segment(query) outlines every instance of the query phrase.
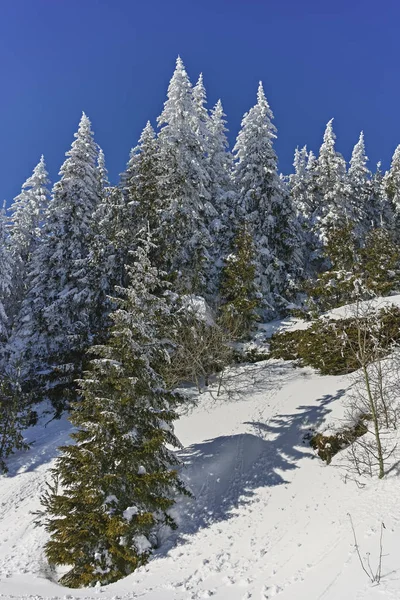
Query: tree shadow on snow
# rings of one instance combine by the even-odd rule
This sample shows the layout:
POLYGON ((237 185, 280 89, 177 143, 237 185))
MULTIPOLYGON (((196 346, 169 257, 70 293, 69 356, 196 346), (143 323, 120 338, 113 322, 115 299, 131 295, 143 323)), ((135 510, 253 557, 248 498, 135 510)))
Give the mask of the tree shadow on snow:
POLYGON ((315 456, 304 437, 307 432, 320 425, 331 411, 329 405, 344 395, 345 390, 341 389, 334 395, 326 395, 319 399, 314 406, 299 406, 293 414, 278 414, 265 422, 248 422, 253 432, 229 436, 223 436, 190 446, 180 453, 180 457, 184 463, 183 475, 194 496, 192 500, 180 500, 174 512, 179 524, 179 529, 160 550, 162 556, 178 541, 214 523, 235 517, 235 509, 251 502, 255 495, 257 489, 289 483, 284 474, 299 468, 298 462, 306 456, 313 460, 315 456))
MULTIPOLYGON (((229 370, 224 376, 222 381, 221 390, 223 393, 221 399, 225 404, 227 400, 235 401, 249 397, 253 398, 254 394, 263 393, 268 393, 272 391, 277 391, 289 382, 299 376, 299 372, 296 364, 289 361, 284 362, 282 361, 273 362, 268 360, 268 370, 265 366, 265 362, 260 362, 253 365, 245 364, 229 370)), ((304 377, 308 376, 305 372, 304 377)))
POLYGON ((8 473, 4 476, 9 477, 16 476, 26 472, 31 472, 44 465, 52 462, 58 454, 57 450, 62 445, 71 443, 70 434, 73 429, 65 414, 61 419, 49 421, 47 426, 43 425, 42 421, 36 425, 29 428, 24 432, 25 441, 31 444, 29 449, 16 451, 7 461, 8 473))
MULTIPOLYGON (((253 365, 245 364, 236 366, 227 370, 223 375, 221 383, 218 375, 210 376, 210 384, 208 388, 203 389, 201 396, 203 408, 207 408, 207 404, 214 406, 218 403, 236 402, 254 398, 254 394, 270 394, 277 391, 289 382, 299 377, 299 370, 293 362, 287 361, 278 361, 274 362, 270 360, 268 364, 268 369, 265 368, 265 362, 258 362, 253 365)), ((182 411, 185 415, 190 414, 198 407, 199 401, 198 391, 192 384, 180 389, 186 397, 186 404, 182 411)), ((310 377, 309 373, 303 370, 302 377, 310 377)))

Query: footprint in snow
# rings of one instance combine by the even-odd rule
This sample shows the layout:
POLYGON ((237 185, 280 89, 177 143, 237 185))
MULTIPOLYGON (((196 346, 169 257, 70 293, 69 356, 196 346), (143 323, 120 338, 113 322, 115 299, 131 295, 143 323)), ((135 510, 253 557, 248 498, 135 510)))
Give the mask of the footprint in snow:
POLYGON ((271 598, 277 595, 283 591, 283 588, 275 585, 271 587, 263 586, 263 587, 261 591, 261 598, 262 600, 266 600, 271 598))

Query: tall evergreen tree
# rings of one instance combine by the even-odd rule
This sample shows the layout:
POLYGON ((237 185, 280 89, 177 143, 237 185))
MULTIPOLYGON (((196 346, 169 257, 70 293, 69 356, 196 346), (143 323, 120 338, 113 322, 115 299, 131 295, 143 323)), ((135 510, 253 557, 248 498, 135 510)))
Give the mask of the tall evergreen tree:
POLYGON ((106 190, 110 185, 108 177, 108 172, 106 167, 105 156, 103 150, 99 147, 98 151, 97 164, 97 168, 100 185, 101 190, 106 190))
POLYGON ((3 357, 5 348, 9 333, 9 320, 8 315, 10 298, 12 289, 13 261, 10 249, 9 240, 7 232, 7 225, 6 208, 4 203, 3 207, 0 211, 0 364, 3 357))
POLYGON ((294 173, 289 176, 289 186, 294 205, 297 212, 303 220, 310 220, 313 211, 310 205, 309 172, 307 168, 309 157, 306 145, 303 148, 295 150, 293 166, 294 166, 294 173))
POLYGON ((114 294, 114 288, 122 283, 123 279, 124 265, 122 254, 116 239, 119 233, 120 222, 115 222, 118 216, 116 212, 120 207, 119 195, 115 187, 110 186, 104 153, 98 145, 97 174, 99 190, 99 201, 94 214, 88 258, 88 271, 89 275, 88 282, 89 288, 97 290, 96 311, 97 330, 98 342, 102 339, 108 323, 108 316, 112 308, 111 298, 114 294))
POLYGON ((205 265, 210 259, 208 249, 212 244, 207 226, 207 212, 213 210, 210 203, 209 184, 209 175, 207 170, 202 138, 199 134, 199 123, 193 97, 193 90, 182 60, 178 57, 175 71, 169 85, 167 97, 163 110, 157 122, 161 129, 158 138, 160 146, 160 172, 158 188, 163 207, 163 229, 166 265, 167 270, 179 273, 180 286, 189 291, 202 292, 206 286, 205 265))
POLYGON ((347 205, 349 212, 349 219, 353 224, 356 237, 362 242, 367 232, 372 226, 376 219, 372 202, 372 190, 371 173, 367 166, 368 159, 365 152, 364 134, 361 131, 359 139, 353 150, 347 175, 347 205))
POLYGON ((12 293, 12 316, 16 315, 25 293, 27 279, 27 275, 30 269, 32 255, 40 243, 43 224, 50 198, 48 175, 43 155, 34 169, 32 174, 22 186, 21 193, 15 197, 10 209, 12 211, 10 231, 10 247, 14 263, 12 293))
POLYGON ((124 231, 125 239, 124 243, 127 251, 126 263, 128 263, 128 253, 136 247, 138 233, 149 228, 151 232, 153 243, 151 260, 155 264, 162 266, 166 252, 163 225, 163 204, 159 191, 159 179, 162 175, 160 164, 159 143, 151 123, 148 121, 140 136, 137 146, 131 150, 130 157, 126 170, 122 177, 124 195, 126 203, 126 219, 128 226, 124 231))
POLYGON ((299 269, 299 257, 294 250, 299 247, 297 222, 291 199, 277 172, 277 157, 272 143, 276 137, 276 129, 272 122, 273 115, 265 96, 261 81, 257 96, 257 104, 244 116, 239 134, 233 151, 236 159, 235 170, 235 180, 238 193, 238 205, 237 210, 238 218, 247 220, 254 241, 256 260, 257 284, 263 296, 264 306, 271 315, 286 304, 284 296, 288 294, 291 275, 299 269))
POLYGON ((369 213, 373 215, 372 229, 382 228, 393 232, 394 228, 394 208, 393 204, 387 195, 385 187, 385 179, 381 169, 381 162, 377 162, 376 171, 372 174, 371 185, 372 190, 371 195, 371 207, 369 213))
POLYGON ((99 294, 98 283, 93 276, 90 253, 93 246, 93 217, 101 199, 97 166, 98 147, 94 141, 89 119, 83 114, 74 141, 60 172, 61 178, 54 186, 42 242, 33 255, 27 295, 22 307, 21 326, 17 334, 23 343, 23 362, 28 368, 32 383, 41 380, 48 394, 59 411, 76 395, 74 382, 81 371, 85 351, 101 327, 98 308, 99 294))
POLYGON ((393 222, 394 229, 397 239, 400 239, 400 235, 398 234, 400 225, 400 145, 398 145, 393 155, 389 172, 385 173, 383 180, 383 189, 392 209, 394 217, 394 224, 393 222))
POLYGON ((238 337, 248 337, 254 327, 255 322, 259 319, 258 310, 262 304, 261 296, 256 284, 256 267, 254 246, 252 238, 246 222, 237 229, 232 245, 232 252, 226 257, 221 279, 220 292, 221 303, 220 316, 222 323, 225 327, 238 337))
POLYGON ((294 165, 295 172, 289 176, 289 190, 297 215, 299 226, 301 231, 303 267, 303 277, 308 277, 313 275, 315 270, 315 257, 319 245, 318 238, 314 229, 315 197, 316 159, 312 151, 308 152, 306 146, 300 149, 296 148, 294 158, 294 165))
POLYGON ((17 262, 26 265, 29 261, 31 255, 37 246, 41 236, 41 227, 44 221, 50 197, 49 186, 49 180, 43 155, 34 169, 32 174, 25 182, 22 186, 21 193, 15 197, 10 209, 12 212, 10 233, 12 250, 17 262))
POLYGON ((329 230, 333 227, 340 227, 351 219, 352 215, 346 203, 345 183, 346 169, 346 164, 343 158, 335 149, 335 145, 336 137, 333 130, 333 118, 327 124, 318 158, 317 169, 317 175, 315 183, 316 204, 316 208, 314 216, 314 228, 318 233, 323 245, 327 242, 327 235, 329 230))
POLYGON ((206 106, 207 102, 207 96, 202 73, 200 75, 196 84, 193 88, 193 104, 194 124, 194 128, 197 133, 205 155, 207 155, 209 151, 210 119, 206 106))
POLYGON ((82 400, 74 406, 70 419, 78 430, 71 435, 76 444, 62 447, 55 471, 63 492, 55 490, 43 499, 48 512, 47 530, 52 534, 45 551, 51 564, 68 565, 72 567, 61 579, 61 583, 73 587, 110 583, 124 577, 147 561, 157 541, 157 529, 161 526, 177 527, 168 510, 173 506, 177 493, 187 493, 177 473, 178 459, 171 449, 180 445, 173 431, 173 423, 177 416, 176 407, 182 400, 179 394, 167 391, 159 370, 169 351, 164 328, 171 316, 162 277, 149 260, 149 242, 135 252, 135 263, 129 270, 131 281, 129 288, 124 291, 117 310, 112 314, 113 324, 108 344, 93 349, 95 356, 81 384, 82 400))
MULTIPOLYGON (((234 230, 236 229, 235 216, 236 195, 233 178, 233 157, 229 149, 225 116, 221 100, 218 100, 211 112, 209 127, 209 162, 211 202, 215 208, 216 216, 211 220, 210 229, 212 240, 211 262, 212 266, 209 276, 217 285, 223 257, 227 256, 232 242, 234 230)), ((208 289, 212 289, 211 281, 208 289)))

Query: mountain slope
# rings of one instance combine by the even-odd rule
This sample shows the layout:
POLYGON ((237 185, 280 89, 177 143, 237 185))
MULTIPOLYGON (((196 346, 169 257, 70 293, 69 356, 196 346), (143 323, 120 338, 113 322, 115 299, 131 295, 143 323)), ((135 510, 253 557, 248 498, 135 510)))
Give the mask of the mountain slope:
POLYGON ((352 381, 347 377, 320 376, 311 369, 294 368, 291 362, 267 361, 231 369, 224 379, 222 396, 216 397, 217 384, 200 396, 198 406, 190 406, 177 425, 177 433, 185 447, 181 454, 185 464, 184 474, 196 497, 194 501, 183 501, 176 507, 180 528, 177 534, 166 539, 149 564, 124 580, 100 589, 70 590, 57 585, 43 558, 42 547, 47 537, 42 528, 34 528, 31 512, 38 509, 38 496, 42 492, 58 446, 66 441, 69 427, 66 421, 51 422, 46 429, 33 428, 28 434, 37 441, 29 452, 20 454, 11 461, 10 476, 0 478, 0 600, 23 598, 48 599, 93 597, 154 600, 192 600, 211 597, 220 600, 264 599, 278 596, 280 600, 335 600, 339 598, 392 599, 400 597, 398 554, 400 531, 399 480, 394 471, 383 481, 369 480, 363 488, 345 477, 338 460, 328 467, 313 452, 303 438, 309 428, 334 425, 344 417, 343 400, 352 381), (381 522, 385 523, 384 538, 383 576, 380 586, 371 586, 358 561, 348 514, 352 515, 362 555, 370 551, 373 569, 377 563, 381 522))

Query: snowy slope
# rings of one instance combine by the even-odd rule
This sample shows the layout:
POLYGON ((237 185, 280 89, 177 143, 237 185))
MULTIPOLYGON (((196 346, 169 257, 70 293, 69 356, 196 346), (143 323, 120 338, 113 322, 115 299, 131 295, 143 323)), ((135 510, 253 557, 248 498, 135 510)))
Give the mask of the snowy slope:
POLYGON ((300 369, 279 360, 231 369, 225 380, 223 394, 217 399, 215 392, 202 394, 197 407, 190 407, 177 424, 177 433, 184 445, 185 476, 196 496, 195 501, 185 501, 177 507, 181 529, 176 537, 168 539, 149 564, 122 581, 100 589, 72 590, 59 586, 43 560, 41 549, 46 539, 43 529, 34 527, 31 512, 38 508, 38 496, 43 491, 57 446, 68 438, 68 422, 51 422, 45 430, 34 428, 29 433, 36 441, 31 450, 13 458, 9 477, 0 478, 0 599, 32 598, 36 599, 87 598, 161 600, 192 600, 204 598, 219 600, 260 600, 277 597, 281 600, 400 599, 400 485, 395 469, 384 481, 369 480, 361 489, 352 480, 346 483, 338 463, 326 466, 303 441, 304 435, 311 426, 328 426, 343 418, 343 401, 351 380, 346 377, 320 376, 311 369, 300 369), (352 515, 362 555, 371 551, 371 564, 376 567, 381 522, 385 522, 384 539, 383 577, 380 586, 372 586, 360 567, 354 546, 348 513, 352 515))

